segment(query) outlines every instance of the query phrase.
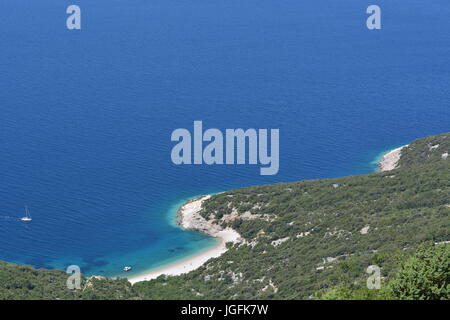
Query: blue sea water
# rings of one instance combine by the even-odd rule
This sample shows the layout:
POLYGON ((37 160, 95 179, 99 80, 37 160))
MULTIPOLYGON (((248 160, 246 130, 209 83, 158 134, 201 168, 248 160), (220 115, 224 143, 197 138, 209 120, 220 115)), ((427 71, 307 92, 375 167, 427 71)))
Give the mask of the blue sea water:
POLYGON ((133 265, 134 274, 173 261, 215 244, 215 240, 198 233, 181 231, 171 220, 178 205, 190 197, 251 185, 368 173, 375 169, 373 160, 383 151, 409 142, 413 139, 450 130, 450 2, 446 0, 376 0, 382 11, 382 30, 370 31, 365 27, 366 9, 372 2, 357 0, 338 1, 326 0, 94 0, 10 0, 0 3, 0 260, 48 268, 63 268, 76 263, 84 273, 121 276, 123 265, 133 265), (202 120, 205 128, 280 128, 280 172, 274 176, 260 176, 258 166, 175 166, 170 160, 170 133, 177 128, 192 128, 193 120, 202 120), (70 31, 65 28, 66 7, 75 3, 82 8, 82 31, 70 31), (22 217, 25 204, 30 207, 33 221, 27 224, 10 217, 22 217))

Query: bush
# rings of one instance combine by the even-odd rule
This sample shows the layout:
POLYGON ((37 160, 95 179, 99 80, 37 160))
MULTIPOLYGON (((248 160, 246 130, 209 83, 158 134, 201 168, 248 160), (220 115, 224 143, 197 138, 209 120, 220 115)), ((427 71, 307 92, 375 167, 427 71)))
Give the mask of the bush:
POLYGON ((389 285, 393 295, 399 299, 422 300, 431 300, 450 299, 450 246, 446 245, 436 245, 434 246, 421 246, 414 255, 402 264, 401 269, 397 274, 395 278, 389 285))

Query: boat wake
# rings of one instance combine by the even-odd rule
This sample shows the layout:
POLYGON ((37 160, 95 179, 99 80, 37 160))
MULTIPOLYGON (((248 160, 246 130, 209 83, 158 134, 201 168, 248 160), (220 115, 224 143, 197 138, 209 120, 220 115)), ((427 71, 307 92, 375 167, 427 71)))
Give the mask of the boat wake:
POLYGON ((25 207, 25 211, 26 215, 24 217, 20 218, 12 216, 0 215, 0 220, 7 221, 16 221, 31 222, 32 220, 31 216, 29 212, 28 207, 25 207))
POLYGON ((0 220, 7 221, 20 221, 20 218, 11 216, 0 216, 0 220))

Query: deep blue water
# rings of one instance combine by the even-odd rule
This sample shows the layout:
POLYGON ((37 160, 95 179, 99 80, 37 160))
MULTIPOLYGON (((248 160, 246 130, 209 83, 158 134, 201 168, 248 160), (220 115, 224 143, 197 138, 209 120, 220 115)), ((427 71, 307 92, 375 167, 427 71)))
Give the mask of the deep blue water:
POLYGON ((190 197, 237 187, 303 179, 333 177, 374 171, 373 160, 379 153, 417 138, 450 130, 450 2, 446 0, 376 0, 383 10, 382 31, 369 31, 365 26, 367 1, 297 0, 58 0, 9 0, 0 3, 0 259, 47 268, 64 268, 77 263, 86 274, 121 275, 122 266, 132 264, 136 273, 189 254, 215 242, 199 233, 184 232, 173 225, 171 218, 177 206, 190 197), (170 133, 177 128, 192 128, 193 120, 202 120, 205 128, 280 128, 280 170, 277 176, 259 176, 259 166, 174 166, 170 159, 170 133), (68 31, 65 26, 66 9, 69 4, 78 4, 82 10, 82 31, 68 31), (25 203, 30 207, 33 220, 29 225, 8 217, 22 217, 25 203))

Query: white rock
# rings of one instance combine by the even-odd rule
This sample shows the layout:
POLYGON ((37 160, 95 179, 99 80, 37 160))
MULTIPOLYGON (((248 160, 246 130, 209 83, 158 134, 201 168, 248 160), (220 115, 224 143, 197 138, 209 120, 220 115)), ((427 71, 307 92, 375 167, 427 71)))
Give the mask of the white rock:
POLYGON ((367 234, 370 228, 370 226, 366 226, 360 230, 360 233, 363 234, 367 234))
POLYGON ((438 148, 439 146, 439 144, 432 146, 429 147, 429 150, 432 151, 438 148))
POLYGON ((284 238, 272 241, 271 244, 271 245, 275 247, 279 245, 288 240, 289 240, 290 237, 286 237, 284 238))

